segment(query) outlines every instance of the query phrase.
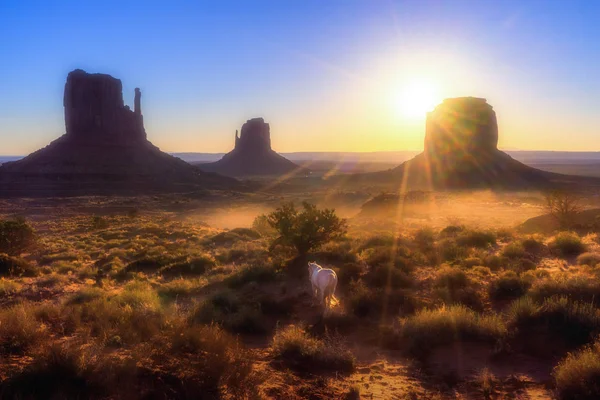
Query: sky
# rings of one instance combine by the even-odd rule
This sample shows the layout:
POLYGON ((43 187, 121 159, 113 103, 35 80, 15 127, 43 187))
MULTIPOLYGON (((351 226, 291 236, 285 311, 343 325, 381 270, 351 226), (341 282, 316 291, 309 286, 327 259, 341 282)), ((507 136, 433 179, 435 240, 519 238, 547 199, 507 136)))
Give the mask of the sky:
POLYGON ((68 72, 76 68, 110 74, 122 80, 125 103, 133 106, 134 87, 141 87, 145 128, 151 142, 168 152, 227 152, 233 148, 235 131, 248 119, 261 116, 270 124, 273 149, 283 152, 310 151, 365 151, 422 150, 426 111, 446 97, 471 96, 485 97, 497 112, 501 149, 600 151, 600 1, 425 0, 372 0, 142 1, 0 0, 0 155, 26 155, 64 134, 63 88, 68 72))

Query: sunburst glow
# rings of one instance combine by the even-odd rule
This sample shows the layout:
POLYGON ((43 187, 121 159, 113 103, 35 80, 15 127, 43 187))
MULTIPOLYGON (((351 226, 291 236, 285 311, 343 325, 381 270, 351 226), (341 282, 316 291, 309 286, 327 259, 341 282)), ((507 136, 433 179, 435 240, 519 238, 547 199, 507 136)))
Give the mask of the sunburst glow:
POLYGON ((404 85, 400 90, 397 100, 397 111, 401 117, 410 119, 425 118, 426 113, 434 108, 441 100, 438 90, 432 82, 425 80, 412 80, 404 85))

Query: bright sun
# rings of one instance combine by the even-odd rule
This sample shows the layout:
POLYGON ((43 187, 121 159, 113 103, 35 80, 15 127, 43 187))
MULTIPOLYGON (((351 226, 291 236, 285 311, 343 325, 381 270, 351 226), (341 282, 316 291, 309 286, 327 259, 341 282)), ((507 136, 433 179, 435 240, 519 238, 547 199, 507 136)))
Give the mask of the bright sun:
POLYGON ((424 118, 427 112, 431 111, 441 100, 435 86, 432 83, 425 80, 412 80, 402 87, 397 100, 397 111, 402 117, 411 119, 424 118))

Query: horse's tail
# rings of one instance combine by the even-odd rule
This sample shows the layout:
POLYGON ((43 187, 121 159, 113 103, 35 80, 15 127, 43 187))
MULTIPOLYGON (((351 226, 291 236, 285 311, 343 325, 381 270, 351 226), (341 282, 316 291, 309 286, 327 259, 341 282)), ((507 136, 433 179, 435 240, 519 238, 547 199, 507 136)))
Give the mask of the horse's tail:
POLYGON ((327 298, 331 298, 331 302, 333 305, 337 304, 338 300, 335 296, 335 292, 337 285, 338 280, 337 275, 333 274, 329 276, 328 282, 324 291, 324 297, 327 298))

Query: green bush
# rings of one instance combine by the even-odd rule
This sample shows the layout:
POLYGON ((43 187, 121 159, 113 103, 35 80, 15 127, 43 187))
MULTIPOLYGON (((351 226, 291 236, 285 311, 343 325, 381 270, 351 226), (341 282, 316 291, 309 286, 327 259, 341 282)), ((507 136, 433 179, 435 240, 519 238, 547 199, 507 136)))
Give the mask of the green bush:
POLYGON ((565 257, 577 256, 586 251, 586 247, 583 243, 580 238, 576 233, 570 232, 561 232, 555 236, 549 245, 551 250, 560 256, 565 257))
POLYGON ((33 266, 25 260, 21 258, 9 256, 9 255, 0 253, 0 276, 27 276, 29 277, 38 275, 33 266))
POLYGON ((315 205, 306 202, 302 202, 302 211, 297 210, 292 202, 283 205, 267 216, 270 224, 276 230, 280 236, 271 244, 272 248, 278 245, 284 245, 294 247, 300 255, 304 255, 313 250, 330 241, 343 236, 347 230, 347 225, 345 220, 338 217, 332 209, 319 210, 315 205))
POLYGON ((446 239, 439 242, 438 246, 438 250, 441 260, 449 262, 459 262, 468 257, 469 253, 468 249, 463 246, 458 244, 455 240, 451 239, 446 239))
POLYGON ((33 228, 28 222, 21 218, 19 218, 12 220, 0 220, 0 253, 5 253, 12 256, 17 256, 29 249, 35 244, 35 233, 33 228))
POLYGON ((600 398, 600 340, 597 340, 594 344, 576 352, 568 354, 554 369, 553 373, 555 380, 557 397, 562 400, 592 400, 600 398))

